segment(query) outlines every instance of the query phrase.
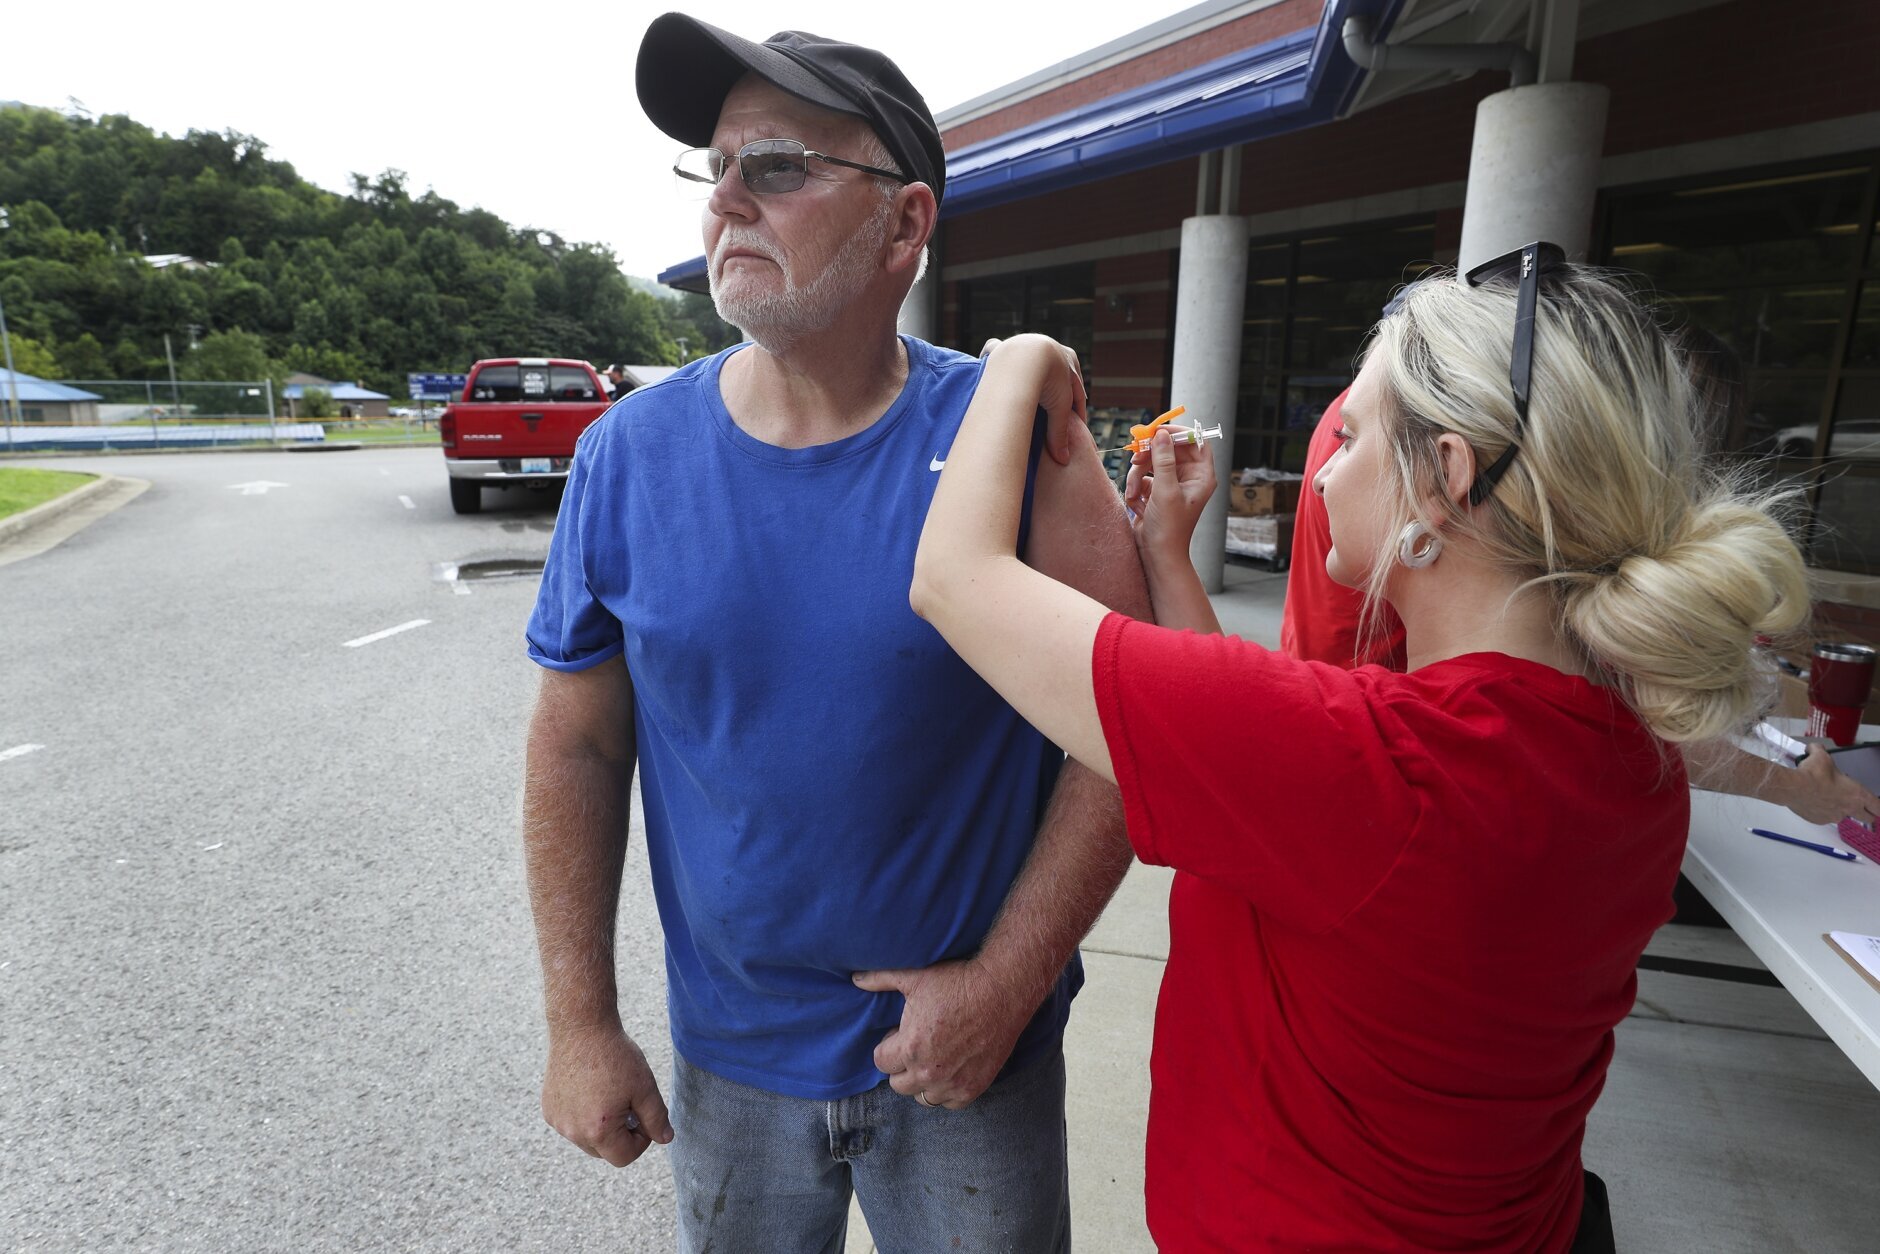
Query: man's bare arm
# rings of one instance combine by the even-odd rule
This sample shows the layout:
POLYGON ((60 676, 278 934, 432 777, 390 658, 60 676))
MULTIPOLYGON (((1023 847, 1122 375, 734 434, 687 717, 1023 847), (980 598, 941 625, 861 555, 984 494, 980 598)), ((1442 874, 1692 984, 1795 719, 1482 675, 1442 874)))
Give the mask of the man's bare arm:
MULTIPOLYGON (((990 1086, 1024 1028, 1115 891, 1132 859, 1117 788, 1074 761, 1066 761, 1031 853, 978 953, 972 959, 911 971, 865 973, 857 979, 863 988, 903 991, 908 1000, 901 1024, 876 1050, 876 1062, 899 1091, 939 1105, 964 1106, 990 1086)), ((1149 593, 1126 516, 1087 429, 1078 426, 1069 465, 1041 458, 1026 562, 1131 617, 1149 618, 1149 593)))
POLYGON ((637 1158, 652 1140, 671 1140, 666 1110, 643 1054, 624 1032, 618 1014, 613 942, 629 816, 631 779, 635 764, 632 685, 624 663, 617 657, 580 673, 545 672, 529 730, 523 819, 525 858, 543 974, 549 1053, 541 1100, 546 1121, 587 1153, 621 1167, 637 1158))

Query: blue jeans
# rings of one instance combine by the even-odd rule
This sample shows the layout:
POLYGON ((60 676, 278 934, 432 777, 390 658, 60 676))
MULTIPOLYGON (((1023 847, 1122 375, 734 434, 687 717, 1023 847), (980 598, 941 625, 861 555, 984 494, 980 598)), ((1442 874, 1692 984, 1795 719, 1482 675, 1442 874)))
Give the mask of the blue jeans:
POLYGON ((1065 1123, 1065 1068, 1060 1046, 1003 1078, 962 1111, 926 1107, 883 1084, 856 1096, 825 1102, 780 1095, 724 1079, 676 1057, 668 1105, 675 1133, 669 1152, 678 1201, 678 1249, 685 1254, 843 1254, 851 1192, 857 1196, 881 1254, 1009 1251, 1013 1254, 1068 1254, 1071 1249, 1065 1123))

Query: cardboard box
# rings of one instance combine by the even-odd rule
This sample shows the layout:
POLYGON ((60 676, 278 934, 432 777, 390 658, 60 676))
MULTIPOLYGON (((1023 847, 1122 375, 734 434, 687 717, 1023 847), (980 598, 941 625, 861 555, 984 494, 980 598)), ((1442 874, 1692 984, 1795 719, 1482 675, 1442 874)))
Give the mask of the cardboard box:
POLYGON ((1229 484, 1228 508, 1230 515, 1248 517, 1270 515, 1291 514, 1296 511, 1303 479, 1280 479, 1229 484))
POLYGON ((1281 515, 1247 516, 1230 516, 1227 521, 1226 549, 1228 553, 1270 560, 1289 560, 1292 544, 1294 516, 1289 513, 1281 515))

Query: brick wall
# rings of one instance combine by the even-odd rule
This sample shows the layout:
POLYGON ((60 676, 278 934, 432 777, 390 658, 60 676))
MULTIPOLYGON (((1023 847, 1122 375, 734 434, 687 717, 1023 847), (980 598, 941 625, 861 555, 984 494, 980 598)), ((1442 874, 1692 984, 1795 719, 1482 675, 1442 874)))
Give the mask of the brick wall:
POLYGON ((1237 51, 1253 47, 1318 23, 1324 0, 1286 0, 1284 2, 1134 58, 1020 102, 1002 110, 943 131, 942 141, 947 150, 959 149, 1171 75, 1237 51))
POLYGON ((1123 257, 1099 260, 1095 265, 1094 341, 1090 369, 1092 379, 1090 405, 1136 407, 1159 411, 1167 405, 1169 352, 1172 342, 1175 250, 1160 250, 1123 257))
POLYGON ((947 266, 1074 244, 1092 242, 1176 226, 1193 213, 1198 159, 1188 158, 1161 166, 1035 197, 946 221, 941 257, 947 266))
POLYGON ((1579 45, 1574 77, 1605 84, 1613 91, 1605 152, 1614 155, 1880 110, 1880 5, 1870 0, 1813 0, 1805 5, 1770 0, 1738 0, 1734 3, 1625 31, 1579 45))

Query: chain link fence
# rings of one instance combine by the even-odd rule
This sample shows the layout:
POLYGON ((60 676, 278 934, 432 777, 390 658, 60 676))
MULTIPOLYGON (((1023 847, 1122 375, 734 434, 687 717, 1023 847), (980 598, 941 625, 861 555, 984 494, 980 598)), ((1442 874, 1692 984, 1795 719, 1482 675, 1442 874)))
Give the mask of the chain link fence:
POLYGON ((35 396, 17 398, 17 417, 14 390, 0 384, 0 423, 4 424, 0 453, 14 452, 206 447, 221 445, 324 441, 325 429, 318 423, 282 423, 277 416, 277 396, 271 380, 224 382, 162 380, 58 380, 57 386, 80 395, 69 395, 41 387, 34 388, 35 396))
POLYGON ((41 451, 102 451, 159 447, 211 447, 244 444, 309 444, 327 439, 327 428, 309 421, 282 421, 273 380, 242 380, 238 382, 187 382, 166 380, 59 380, 53 388, 34 380, 16 400, 12 389, 0 383, 0 455, 41 451))
POLYGON ((62 385, 96 395, 99 425, 120 425, 133 422, 170 421, 202 422, 241 419, 268 421, 275 417, 277 401, 271 380, 228 382, 174 382, 166 380, 60 380, 62 385))

